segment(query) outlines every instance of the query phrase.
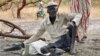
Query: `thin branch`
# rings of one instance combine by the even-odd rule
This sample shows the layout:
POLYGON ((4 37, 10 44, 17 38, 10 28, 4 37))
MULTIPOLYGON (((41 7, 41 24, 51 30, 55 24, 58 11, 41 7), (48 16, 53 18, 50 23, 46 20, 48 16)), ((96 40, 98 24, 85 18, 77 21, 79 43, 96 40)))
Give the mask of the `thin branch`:
POLYGON ((59 8, 62 1, 63 0, 59 0, 59 5, 58 3, 57 12, 59 8))

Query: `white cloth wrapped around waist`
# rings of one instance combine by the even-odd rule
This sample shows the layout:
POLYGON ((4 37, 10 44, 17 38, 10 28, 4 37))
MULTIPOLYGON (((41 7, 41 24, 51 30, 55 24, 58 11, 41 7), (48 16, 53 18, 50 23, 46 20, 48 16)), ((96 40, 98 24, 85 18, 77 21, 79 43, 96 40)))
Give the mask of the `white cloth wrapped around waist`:
POLYGON ((41 48, 48 45, 47 43, 41 40, 37 40, 39 41, 32 42, 29 47, 29 53, 32 54, 32 53, 34 50, 34 49, 40 54, 46 55, 50 55, 50 53, 45 54, 41 53, 41 48))

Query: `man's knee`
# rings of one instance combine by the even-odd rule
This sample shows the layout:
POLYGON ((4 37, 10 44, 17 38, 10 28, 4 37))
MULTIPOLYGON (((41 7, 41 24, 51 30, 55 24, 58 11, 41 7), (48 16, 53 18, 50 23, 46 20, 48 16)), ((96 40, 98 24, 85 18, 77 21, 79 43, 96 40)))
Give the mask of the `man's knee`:
POLYGON ((73 23, 69 25, 68 28, 69 29, 76 28, 77 27, 75 23, 73 23))

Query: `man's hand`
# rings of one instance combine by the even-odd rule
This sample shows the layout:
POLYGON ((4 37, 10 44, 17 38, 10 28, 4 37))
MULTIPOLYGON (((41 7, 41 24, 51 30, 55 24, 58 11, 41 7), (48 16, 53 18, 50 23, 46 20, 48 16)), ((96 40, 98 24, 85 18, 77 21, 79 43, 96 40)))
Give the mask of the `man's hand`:
POLYGON ((14 44, 10 47, 4 49, 4 51, 12 51, 21 50, 19 49, 24 48, 24 43, 20 42, 22 43, 16 43, 14 44))

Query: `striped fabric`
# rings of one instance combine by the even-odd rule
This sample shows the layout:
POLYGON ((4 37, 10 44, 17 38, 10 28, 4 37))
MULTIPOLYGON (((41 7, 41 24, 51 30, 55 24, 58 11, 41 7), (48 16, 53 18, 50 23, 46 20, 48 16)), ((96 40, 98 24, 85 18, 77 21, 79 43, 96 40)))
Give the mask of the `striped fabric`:
POLYGON ((85 34, 87 30, 87 24, 89 20, 90 14, 91 0, 71 0, 71 6, 70 7, 71 13, 82 13, 82 17, 80 21, 80 23, 78 27, 78 31, 81 27, 83 31, 83 34, 85 34))

